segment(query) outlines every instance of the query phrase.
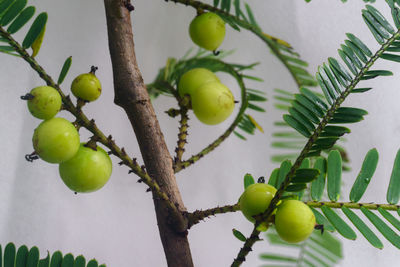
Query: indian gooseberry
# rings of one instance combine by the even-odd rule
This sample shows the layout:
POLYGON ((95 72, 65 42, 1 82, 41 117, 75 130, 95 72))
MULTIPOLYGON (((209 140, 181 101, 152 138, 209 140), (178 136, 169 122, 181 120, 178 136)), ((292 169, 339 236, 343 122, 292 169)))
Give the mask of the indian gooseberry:
POLYGON ((193 42, 199 46, 207 50, 214 51, 220 46, 224 39, 225 35, 225 22, 221 17, 216 14, 211 12, 207 12, 200 15, 194 18, 190 24, 189 30, 190 36, 193 42))
POLYGON ((187 94, 191 96, 196 89, 202 85, 209 82, 221 82, 218 78, 214 73, 209 70, 205 68, 194 68, 184 73, 181 77, 178 84, 178 91, 180 96, 182 97, 187 94))
POLYGON ((195 90, 191 96, 192 108, 197 118, 202 122, 209 125, 213 125, 218 124, 222 122, 228 118, 233 111, 234 107, 234 98, 230 90, 224 85, 218 82, 210 82, 202 85, 195 90))
POLYGON ((75 156, 59 165, 59 173, 63 181, 72 191, 77 192, 84 193, 96 191, 104 186, 110 178, 112 170, 112 163, 110 158, 107 153, 101 148, 97 146, 96 150, 86 146, 82 143, 80 146, 78 151, 75 156))
POLYGON ((75 97, 76 97, 89 102, 96 100, 100 95, 102 90, 101 88, 101 84, 99 80, 95 75, 95 71, 97 70, 97 67, 92 66, 90 72, 79 75, 74 79, 71 85, 71 90, 75 97))
POLYGON ((30 92, 31 98, 27 101, 28 109, 33 116, 39 119, 46 120, 52 118, 60 111, 62 103, 61 97, 57 90, 52 87, 48 86, 40 86, 33 88, 30 92))
POLYGON ((247 187, 241 196, 239 201, 240 209, 245 217, 251 222, 255 222, 253 216, 258 215, 264 212, 268 207, 277 190, 276 188, 268 184, 262 183, 256 183, 247 187))
POLYGON ((73 124, 64 118, 55 117, 44 121, 35 129, 32 140, 34 149, 40 158, 49 163, 60 163, 68 160, 75 155, 79 148, 80 140, 78 132, 73 124))
POLYGON ((275 216, 275 223, 276 229, 280 237, 284 240, 290 243, 297 243, 306 240, 310 236, 314 229, 316 221, 314 214, 310 208, 302 202, 297 200, 286 200, 278 206, 275 216))

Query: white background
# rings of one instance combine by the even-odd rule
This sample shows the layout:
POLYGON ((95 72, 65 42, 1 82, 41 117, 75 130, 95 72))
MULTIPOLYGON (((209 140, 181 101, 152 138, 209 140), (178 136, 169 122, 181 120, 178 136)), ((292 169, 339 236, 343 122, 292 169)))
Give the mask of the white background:
MULTIPOLYGON (((94 257, 111 267, 144 266, 166 266, 155 218, 151 197, 143 184, 137 184, 135 175, 128 175, 127 167, 119 167, 115 158, 113 174, 109 183, 97 193, 75 195, 65 187, 58 175, 57 166, 40 161, 29 163, 24 160, 24 155, 32 151, 31 138, 34 128, 41 122, 31 116, 20 96, 43 83, 22 59, 0 54, 0 120, 1 125, 0 188, 0 243, 14 242, 18 245, 38 246, 42 254, 58 250, 86 255, 87 260, 94 257)), ((279 120, 281 114, 272 107, 273 87, 294 91, 296 87, 288 72, 261 41, 244 30, 240 33, 228 28, 226 38, 221 48, 238 50, 226 61, 240 63, 262 62, 251 74, 265 78, 265 83, 250 83, 250 87, 265 90, 271 100, 265 104, 266 114, 252 113, 266 131, 252 136, 245 142, 233 136, 215 151, 192 167, 179 173, 177 179, 186 207, 190 211, 235 203, 243 190, 242 177, 247 171, 256 176, 268 176, 275 165, 270 162, 270 156, 277 152, 270 147, 273 121, 279 120)), ((99 67, 98 76, 103 86, 102 98, 84 108, 88 116, 95 118, 100 128, 107 134, 112 133, 119 145, 124 146, 130 155, 140 156, 134 135, 127 119, 121 109, 113 104, 113 88, 103 2, 94 0, 78 1, 44 0, 31 2, 40 11, 48 11, 49 17, 44 44, 37 59, 55 80, 64 61, 68 56, 73 56, 72 68, 63 85, 64 92, 68 92, 70 83, 76 75, 89 71, 91 64, 99 67)), ((309 5, 300 0, 275 1, 269 0, 255 0, 250 3, 261 27, 268 33, 288 41, 310 64, 310 72, 315 73, 317 66, 331 56, 338 57, 336 52, 348 31, 354 33, 376 50, 377 45, 362 19, 361 10, 365 4, 360 0, 353 0, 344 5, 338 0, 313 1, 309 5)), ((395 152, 400 148, 399 89, 400 66, 380 60, 375 67, 390 69, 396 74, 392 77, 382 78, 364 83, 375 88, 367 93, 350 97, 345 103, 369 110, 369 114, 363 122, 350 126, 352 134, 347 136, 347 146, 353 171, 344 175, 343 179, 347 187, 353 183, 366 152, 375 146, 380 153, 380 161, 375 175, 362 201, 384 203, 395 152)), ((168 57, 181 57, 185 51, 194 46, 188 36, 188 25, 196 13, 193 8, 160 1, 134 1, 133 23, 138 61, 146 83, 151 82, 168 57)), ((248 235, 253 227, 240 213, 215 216, 192 228, 189 235, 195 266, 229 266, 242 244, 231 235, 231 229, 236 228, 248 235)), ((358 241, 343 241, 345 258, 339 266, 395 266, 400 259, 399 251, 380 236, 386 247, 382 250, 374 249, 358 232, 358 241)), ((216 138, 226 128, 230 121, 214 127, 201 125, 192 117, 186 156, 193 154, 216 138)), ((175 100, 161 97, 154 102, 169 149, 173 151, 176 141, 177 121, 166 116, 163 111, 176 106, 175 100)), ((259 241, 243 266, 260 266, 259 253, 272 250, 266 242, 259 241)), ((222 81, 227 84, 238 98, 239 90, 229 77, 221 75, 222 81)), ((376 5, 390 19, 389 9, 383 0, 376 5)), ((343 200, 348 201, 348 187, 343 189, 343 200)), ((81 130, 82 140, 87 140, 89 134, 81 130)), ((72 119, 69 114, 62 112, 60 116, 72 119)), ((16 36, 22 42, 23 33, 16 36)))

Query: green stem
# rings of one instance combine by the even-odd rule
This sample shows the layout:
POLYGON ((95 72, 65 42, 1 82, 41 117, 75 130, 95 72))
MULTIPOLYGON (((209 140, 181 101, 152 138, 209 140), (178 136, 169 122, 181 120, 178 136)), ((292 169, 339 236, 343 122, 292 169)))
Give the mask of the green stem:
POLYGON ((0 36, 8 40, 8 42, 15 50, 38 74, 46 83, 47 85, 56 89, 62 98, 64 109, 68 111, 74 115, 78 124, 91 132, 95 136, 97 141, 109 148, 113 155, 121 159, 120 164, 128 166, 133 173, 140 177, 139 181, 144 183, 149 186, 149 187, 156 196, 168 203, 168 207, 175 212, 178 213, 179 211, 173 202, 169 198, 160 188, 156 181, 135 161, 137 160, 128 156, 124 149, 116 145, 111 135, 107 137, 105 135, 97 126, 94 120, 89 120, 82 111, 79 105, 75 106, 68 95, 66 96, 62 91, 59 85, 54 82, 54 81, 38 63, 34 58, 30 56, 27 52, 7 31, 0 27, 0 36))
MULTIPOLYGON (((380 56, 394 41, 400 37, 400 29, 395 34, 384 43, 378 51, 374 54, 348 86, 335 101, 324 117, 318 125, 311 136, 287 175, 285 179, 280 186, 266 211, 260 216, 258 216, 254 227, 253 233, 255 233, 256 229, 261 222, 267 221, 270 215, 271 215, 277 204, 280 200, 285 190, 290 183, 296 171, 300 166, 302 162, 306 157, 312 146, 318 138, 336 111, 355 87, 369 69, 380 56)), ((252 234, 246 241, 239 253, 240 257, 235 260, 233 264, 239 264, 231 266, 239 266, 244 261, 246 256, 250 250, 248 248, 252 246, 255 242, 255 238, 252 234)))

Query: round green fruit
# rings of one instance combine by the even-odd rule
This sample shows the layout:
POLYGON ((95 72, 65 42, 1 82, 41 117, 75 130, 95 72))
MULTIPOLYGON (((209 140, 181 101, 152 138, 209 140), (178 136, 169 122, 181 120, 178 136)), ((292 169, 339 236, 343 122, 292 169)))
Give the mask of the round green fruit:
POLYGON ((52 118, 44 121, 35 129, 32 140, 35 152, 45 161, 51 163, 59 163, 68 160, 74 156, 78 150, 80 143, 79 134, 73 124, 64 118, 52 118))
POLYGON ((275 223, 276 229, 280 237, 284 240, 290 243, 297 243, 306 240, 310 236, 314 229, 316 221, 314 214, 308 206, 302 202, 297 200, 285 200, 282 204, 278 206, 275 216, 275 223))
POLYGON ((30 93, 33 97, 27 101, 28 108, 30 112, 34 117, 45 120, 53 118, 61 109, 62 101, 61 97, 57 90, 52 87, 48 86, 41 86, 31 89, 30 93))
POLYGON ((187 94, 191 96, 196 89, 202 85, 209 82, 221 82, 218 78, 214 73, 207 69, 203 68, 195 68, 188 71, 182 75, 179 81, 178 88, 179 95, 182 97, 187 94))
POLYGON ((102 89, 101 88, 101 84, 97 77, 96 77, 94 73, 97 68, 92 67, 92 71, 89 73, 82 74, 76 77, 73 81, 71 86, 71 90, 75 97, 76 97, 89 102, 96 100, 101 94, 102 89))
POLYGON ((94 150, 81 144, 78 151, 74 157, 67 161, 60 164, 59 167, 59 172, 63 181, 72 191, 77 192, 84 193, 96 191, 104 186, 110 178, 112 170, 112 163, 110 158, 106 152, 101 148, 97 146, 97 151, 94 150))
POLYGON ((233 111, 234 107, 234 98, 230 90, 224 85, 218 82, 211 82, 204 84, 195 90, 191 96, 192 108, 197 118, 202 122, 209 125, 213 125, 218 124, 222 122, 228 118, 233 111))
POLYGON ((208 12, 200 15, 194 18, 191 23, 189 29, 190 36, 193 42, 199 46, 207 50, 214 51, 221 45, 224 39, 225 35, 225 24, 224 20, 215 13, 208 12))
POLYGON ((239 200, 240 209, 245 217, 251 222, 255 222, 253 216, 258 215, 266 211, 269 205, 277 190, 272 186, 268 184, 260 183, 256 183, 247 187, 241 196, 239 200))

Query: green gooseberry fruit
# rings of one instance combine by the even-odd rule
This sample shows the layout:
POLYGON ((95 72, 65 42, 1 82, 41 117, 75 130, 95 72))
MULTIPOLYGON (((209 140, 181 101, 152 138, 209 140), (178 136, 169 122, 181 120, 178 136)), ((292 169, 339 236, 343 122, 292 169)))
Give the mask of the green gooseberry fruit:
POLYGON ((59 165, 59 173, 63 181, 72 191, 77 192, 84 193, 96 191, 104 186, 110 178, 112 170, 112 163, 108 153, 98 146, 96 151, 82 143, 79 148, 78 152, 69 160, 64 162, 59 165))
POLYGON ((275 215, 275 223, 276 229, 280 237, 284 240, 290 243, 297 243, 306 240, 310 236, 314 229, 316 221, 315 216, 311 209, 307 205, 300 201, 296 200, 286 200, 278 206, 277 211, 275 215))
POLYGON ((240 208, 244 216, 251 222, 255 222, 253 216, 258 215, 266 211, 270 203, 276 192, 276 188, 268 184, 262 183, 256 183, 247 187, 240 197, 239 202, 240 208))
POLYGON ((196 89, 202 85, 209 82, 220 82, 219 78, 212 72, 209 70, 205 68, 194 68, 184 73, 181 77, 178 84, 178 91, 180 96, 182 97, 187 94, 191 96, 196 89))
POLYGON ((194 113, 199 120, 204 123, 209 125, 213 125, 218 124, 222 122, 228 118, 233 111, 234 107, 234 98, 230 90, 224 85, 218 82, 210 82, 202 85, 194 92, 191 98, 192 106, 194 113))
POLYGON ((78 132, 73 124, 64 118, 55 117, 51 119, 43 121, 34 131, 32 141, 35 152, 45 161, 51 163, 60 163, 73 157, 79 149, 80 140, 78 132))
POLYGON ((191 23, 189 29, 189 33, 191 38, 194 43, 203 48, 207 50, 214 51, 221 45, 224 39, 225 35, 225 23, 223 19, 216 14, 211 12, 207 12, 200 15, 194 18, 191 23))
POLYGON ((62 101, 61 97, 57 90, 52 87, 48 86, 38 86, 40 87, 33 88, 30 92, 31 98, 27 102, 28 108, 31 114, 36 118, 45 120, 53 118, 61 109, 62 101))
POLYGON ((90 102, 95 100, 101 95, 102 87, 101 89, 101 84, 99 80, 95 75, 95 70, 96 72, 97 68, 92 66, 91 72, 89 73, 85 73, 77 76, 73 81, 71 85, 71 90, 75 97, 90 102))

